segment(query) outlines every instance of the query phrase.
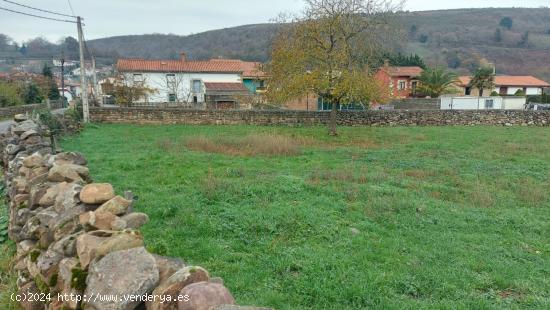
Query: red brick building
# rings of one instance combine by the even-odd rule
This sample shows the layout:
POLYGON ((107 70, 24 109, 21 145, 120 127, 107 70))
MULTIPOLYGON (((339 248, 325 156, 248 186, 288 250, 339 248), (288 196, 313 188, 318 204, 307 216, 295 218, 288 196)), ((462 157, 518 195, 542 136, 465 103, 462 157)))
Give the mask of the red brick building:
POLYGON ((416 66, 404 67, 389 66, 389 62, 386 62, 383 67, 380 68, 375 75, 376 79, 380 81, 387 89, 391 98, 410 98, 416 96, 416 89, 418 85, 418 79, 423 70, 422 68, 416 66))

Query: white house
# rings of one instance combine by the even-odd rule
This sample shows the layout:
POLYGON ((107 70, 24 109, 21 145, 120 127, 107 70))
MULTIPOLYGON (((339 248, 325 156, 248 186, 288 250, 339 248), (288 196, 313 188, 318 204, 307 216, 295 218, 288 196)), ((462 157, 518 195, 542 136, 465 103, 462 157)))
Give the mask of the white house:
MULTIPOLYGON (((484 90, 484 95, 489 95, 493 92, 495 92, 502 96, 511 95, 515 95, 518 90, 522 90, 525 95, 540 95, 543 93, 543 89, 550 86, 550 84, 544 81, 531 76, 519 76, 497 75, 495 78, 495 88, 490 90, 484 90)), ((476 89, 469 86, 471 79, 469 76, 462 76, 458 78, 460 82, 459 85, 463 91, 463 95, 470 95, 475 96, 479 95, 479 91, 476 89)))
POLYGON ((148 95, 144 98, 139 99, 137 103, 188 103, 206 106, 205 103, 231 107, 236 102, 235 95, 249 95, 252 91, 245 87, 244 81, 251 76, 260 76, 258 68, 260 63, 226 59, 214 59, 206 61, 191 61, 186 59, 185 53, 181 53, 180 60, 155 60, 133 59, 119 59, 117 63, 117 70, 127 85, 140 85, 154 90, 154 93, 148 95))

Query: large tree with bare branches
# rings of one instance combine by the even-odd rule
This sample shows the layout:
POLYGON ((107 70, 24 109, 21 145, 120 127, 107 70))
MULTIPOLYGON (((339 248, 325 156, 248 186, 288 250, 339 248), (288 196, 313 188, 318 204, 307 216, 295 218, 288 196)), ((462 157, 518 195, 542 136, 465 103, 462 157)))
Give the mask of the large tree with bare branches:
POLYGON ((280 32, 273 44, 272 61, 266 68, 271 76, 267 96, 272 103, 281 103, 303 96, 309 92, 313 92, 332 104, 329 131, 330 135, 336 135, 337 107, 340 103, 359 103, 367 105, 370 101, 380 99, 381 91, 369 71, 369 60, 372 60, 374 55, 384 52, 387 43, 392 41, 390 34, 396 31, 391 22, 395 12, 402 7, 403 2, 396 0, 305 0, 306 6, 304 13, 289 20, 280 32))

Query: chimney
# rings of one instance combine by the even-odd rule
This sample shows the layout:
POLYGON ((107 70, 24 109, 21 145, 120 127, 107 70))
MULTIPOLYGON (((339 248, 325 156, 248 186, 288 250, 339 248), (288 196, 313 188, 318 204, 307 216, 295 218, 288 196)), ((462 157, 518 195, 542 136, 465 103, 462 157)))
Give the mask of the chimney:
POLYGON ((180 55, 180 61, 182 62, 186 62, 186 54, 185 52, 181 52, 180 55))
POLYGON ((385 59, 384 62, 384 67, 387 67, 385 68, 389 67, 390 64, 388 59, 385 59))

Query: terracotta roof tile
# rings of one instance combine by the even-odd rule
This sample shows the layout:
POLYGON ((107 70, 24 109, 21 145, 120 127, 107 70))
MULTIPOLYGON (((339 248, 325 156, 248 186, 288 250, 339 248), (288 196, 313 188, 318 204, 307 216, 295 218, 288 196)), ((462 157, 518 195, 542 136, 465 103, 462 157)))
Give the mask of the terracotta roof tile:
MULTIPOLYGON (((500 76, 495 76, 495 85, 500 86, 514 86, 535 87, 550 87, 550 84, 542 80, 536 78, 532 76, 511 76, 504 75, 500 76)), ((466 86, 470 83, 471 77, 467 76, 460 76, 459 78, 461 86, 466 86)))
POLYGON ((422 67, 414 66, 403 67, 399 66, 391 66, 387 67, 382 67, 381 69, 386 71, 388 74, 394 77, 399 76, 406 76, 415 77, 420 76, 420 75, 423 71, 422 67))
POLYGON ((135 59, 119 59, 117 63, 117 70, 123 72, 176 72, 213 73, 236 73, 243 74, 243 76, 252 76, 265 75, 259 69, 260 63, 254 62, 247 62, 239 60, 225 59, 214 59, 207 61, 193 61, 171 60, 157 60, 135 59))

